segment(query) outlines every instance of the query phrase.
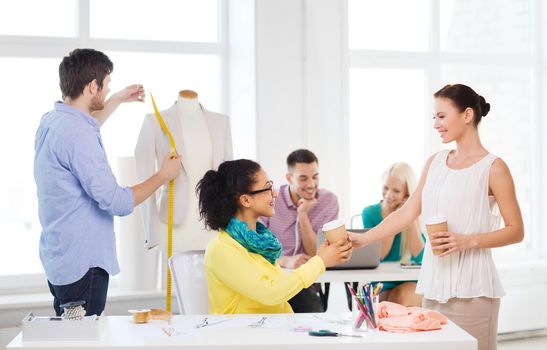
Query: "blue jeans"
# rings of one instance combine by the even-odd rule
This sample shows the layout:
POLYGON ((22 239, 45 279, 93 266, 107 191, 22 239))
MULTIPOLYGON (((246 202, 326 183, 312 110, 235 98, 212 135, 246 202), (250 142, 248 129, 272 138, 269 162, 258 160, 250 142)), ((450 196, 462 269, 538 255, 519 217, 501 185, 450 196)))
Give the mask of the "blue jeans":
POLYGON ((53 305, 57 316, 61 316, 64 311, 59 306, 65 303, 84 300, 85 302, 84 307, 86 311, 86 316, 93 315, 100 315, 103 311, 105 307, 109 280, 109 275, 104 269, 97 267, 89 269, 87 273, 79 280, 73 283, 65 285, 53 285, 48 281, 50 291, 54 298, 53 305))

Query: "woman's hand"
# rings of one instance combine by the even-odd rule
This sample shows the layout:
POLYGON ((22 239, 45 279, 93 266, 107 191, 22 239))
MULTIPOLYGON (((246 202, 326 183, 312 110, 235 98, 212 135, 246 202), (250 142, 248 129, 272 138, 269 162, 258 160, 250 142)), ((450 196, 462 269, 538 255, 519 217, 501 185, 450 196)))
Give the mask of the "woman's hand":
POLYGON ((351 258, 352 250, 352 242, 347 238, 341 238, 341 239, 331 244, 330 244, 325 240, 319 248, 317 255, 321 257, 326 267, 330 267, 342 263, 347 262, 351 258))
POLYGON ((469 249, 474 248, 474 239, 475 235, 462 234, 458 233, 450 232, 438 232, 433 234, 433 238, 431 242, 432 249, 436 250, 440 250, 442 252, 439 257, 445 256, 451 254, 455 252, 462 251, 469 249))
POLYGON ((352 243, 352 247, 356 249, 359 248, 361 248, 367 245, 363 239, 365 235, 352 232, 348 232, 349 239, 352 243))

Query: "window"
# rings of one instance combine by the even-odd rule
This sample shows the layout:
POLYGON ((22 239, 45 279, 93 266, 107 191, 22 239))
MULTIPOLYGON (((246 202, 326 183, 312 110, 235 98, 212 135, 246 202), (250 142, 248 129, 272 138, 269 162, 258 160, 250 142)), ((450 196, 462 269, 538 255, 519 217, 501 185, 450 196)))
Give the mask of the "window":
POLYGON ((440 49, 445 52, 461 53, 530 54, 532 46, 532 1, 526 0, 503 0, 499 1, 491 0, 477 2, 466 0, 439 0, 440 10, 440 49))
POLYGON ((90 4, 90 37, 95 38, 105 38, 139 40, 181 41, 182 42, 218 42, 218 0, 157 0, 152 3, 146 2, 137 2, 133 0, 119 0, 115 1, 103 0, 92 0, 90 4), (131 13, 129 17, 119 15, 131 13))
POLYGON ((56 0, 54 9, 51 2, 36 0, 18 0, 16 1, 4 1, 0 2, 0 35, 21 36, 64 37, 75 37, 77 34, 77 21, 76 17, 78 0, 56 0))
POLYGON ((492 109, 480 126, 481 140, 490 152, 503 158, 511 169, 525 223, 525 243, 494 250, 497 259, 539 257, 541 219, 537 209, 540 199, 531 189, 539 186, 541 161, 545 156, 538 152, 540 130, 533 127, 540 119, 540 96, 533 92, 541 86, 539 53, 533 48, 540 47, 538 32, 539 11, 534 11, 535 2, 531 0, 510 1, 430 0, 408 2, 402 1, 348 0, 347 15, 349 62, 349 81, 350 179, 351 187, 350 210, 352 214, 360 213, 365 206, 376 203, 381 199, 380 177, 384 169, 393 162, 404 161, 410 164, 418 177, 427 157, 443 147, 432 129, 432 94, 446 84, 460 82, 471 86, 491 103, 492 109))
POLYGON ((380 199, 382 187, 381 175, 390 164, 397 161, 404 161, 408 163, 415 169, 421 168, 424 149, 423 141, 424 131, 422 124, 416 121, 425 113, 423 94, 425 81, 423 71, 414 69, 358 68, 351 68, 350 73, 350 113, 352 117, 350 121, 350 138, 351 142, 350 157, 350 174, 356 174, 350 178, 351 193, 360 194, 351 197, 352 214, 357 214, 366 206, 376 203, 380 199), (408 92, 397 97, 397 103, 393 103, 394 93, 394 82, 397 82, 397 90, 408 92), (396 147, 397 140, 405 140, 405 145, 396 147), (370 202, 363 203, 363 198, 371 198, 370 202))
POLYGON ((383 50, 400 51, 428 51, 428 29, 427 0, 415 0, 411 1, 401 0, 388 0, 382 1, 368 0, 350 1, 348 14, 349 20, 349 45, 351 49, 383 50), (394 30, 394 28, 404 28, 404 30, 394 30))
POLYGON ((0 57, 0 75, 6 83, 0 84, 0 95, 6 97, 3 109, 5 126, 0 129, 0 152, 4 171, 0 172, 0 191, 2 195, 0 201, 0 235, 2 239, 0 246, 0 276, 24 273, 36 273, 43 272, 38 255, 38 247, 40 227, 38 219, 36 200, 36 189, 33 176, 34 137, 41 115, 52 108, 54 102, 59 95, 51 85, 58 80, 57 68, 59 63, 57 59, 32 57, 26 58, 0 57), (21 79, 23 71, 25 76, 32 77, 32 84, 26 79, 21 79))
MULTIPOLYGON (((160 109, 171 107, 181 89, 191 89, 198 92, 200 101, 207 109, 226 113, 225 78, 226 55, 224 36, 225 11, 222 0, 189 1, 161 0, 151 3, 142 1, 60 0, 53 3, 34 0, 4 1, 0 3, 0 72, 2 79, 0 93, 3 98, 4 125, 0 130, 0 157, 4 163, 3 170, 0 174, 0 284, 4 288, 37 285, 44 286, 43 270, 39 258, 39 238, 41 229, 37 214, 36 191, 33 175, 34 137, 41 116, 52 109, 55 101, 61 99, 58 78, 58 66, 63 56, 78 47, 91 47, 105 52, 115 64, 110 89, 114 92, 132 83, 143 83, 148 93, 152 92, 160 109), (32 281, 25 277, 38 273, 40 278, 32 281)), ((123 104, 101 130, 110 165, 116 169, 116 157, 132 155, 144 115, 153 112, 149 96, 146 103, 123 104)))

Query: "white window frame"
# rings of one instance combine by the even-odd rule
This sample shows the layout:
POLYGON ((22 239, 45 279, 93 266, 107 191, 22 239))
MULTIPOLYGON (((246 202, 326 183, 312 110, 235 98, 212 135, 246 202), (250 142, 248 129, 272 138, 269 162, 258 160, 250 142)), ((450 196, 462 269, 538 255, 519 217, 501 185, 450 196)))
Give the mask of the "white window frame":
MULTIPOLYGON (((105 51, 186 54, 201 54, 216 55, 220 58, 221 70, 220 84, 221 90, 221 112, 229 111, 228 88, 228 41, 227 0, 218 0, 218 41, 214 43, 186 42, 151 40, 134 40, 90 38, 90 0, 77 0, 78 11, 77 20, 78 25, 76 37, 48 37, 0 35, 0 57, 45 58, 61 58, 71 51, 76 48, 94 48, 105 51)), ((0 276, 0 294, 11 294, 15 292, 43 292, 47 290, 45 273, 24 274, 0 276)))
MULTIPOLYGON (((523 249, 515 249, 515 254, 506 259, 530 260, 545 259, 547 255, 547 241, 542 235, 545 224, 545 209, 541 199, 546 197, 547 190, 541 181, 546 178, 547 172, 545 162, 547 158, 547 142, 539 137, 547 130, 547 123, 541 123, 542 111, 547 104, 542 102, 545 97, 545 87, 546 75, 541 76, 542 68, 547 60, 542 55, 541 41, 547 31, 547 25, 542 25, 541 19, 547 17, 547 6, 541 4, 540 0, 532 0, 532 28, 532 54, 475 54, 442 52, 440 48, 440 0, 429 0, 429 23, 430 27, 429 50, 425 52, 411 52, 349 49, 348 0, 343 0, 343 39, 346 51, 343 55, 347 63, 343 78, 345 109, 345 122, 346 134, 349 134, 350 117, 349 112, 349 71, 354 68, 420 69, 424 71, 426 84, 424 93, 426 110, 431 104, 431 94, 441 86, 441 65, 446 64, 475 64, 489 66, 495 65, 517 66, 530 68, 534 73, 532 77, 532 90, 534 94, 532 108, 532 145, 531 153, 532 173, 531 186, 538 190, 532 191, 530 232, 524 232, 530 239, 528 244, 521 245, 523 249)), ((441 148, 439 140, 431 131, 431 120, 426 114, 422 123, 426 131, 424 161, 432 154, 441 148)), ((348 139, 347 148, 349 154, 350 141, 348 139)), ((345 202, 350 204, 350 197, 345 202)), ((347 183, 350 176, 348 172, 347 183)), ((351 197, 351 192, 347 192, 351 197)))

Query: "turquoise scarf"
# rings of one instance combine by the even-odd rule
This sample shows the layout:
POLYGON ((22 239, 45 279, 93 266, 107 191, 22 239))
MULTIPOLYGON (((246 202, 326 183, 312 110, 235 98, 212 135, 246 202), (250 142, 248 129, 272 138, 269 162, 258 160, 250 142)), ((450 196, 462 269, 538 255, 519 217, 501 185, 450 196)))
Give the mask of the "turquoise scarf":
POLYGON ((232 217, 226 228, 226 232, 235 240, 250 252, 259 254, 265 258, 269 262, 273 265, 277 259, 281 256, 282 250, 282 245, 278 238, 265 226, 258 221, 256 225, 257 230, 249 230, 247 224, 233 217, 232 217))

